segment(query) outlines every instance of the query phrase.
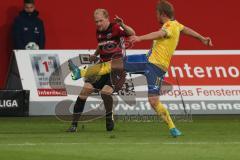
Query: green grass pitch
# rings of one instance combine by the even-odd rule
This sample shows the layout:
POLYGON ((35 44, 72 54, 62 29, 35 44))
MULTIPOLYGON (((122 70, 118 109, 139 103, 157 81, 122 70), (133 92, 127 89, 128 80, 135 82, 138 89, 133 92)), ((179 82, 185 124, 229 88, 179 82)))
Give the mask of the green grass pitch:
POLYGON ((151 159, 154 160, 158 159, 165 160, 240 160, 240 116, 218 116, 216 117, 210 117, 194 118, 194 122, 177 122, 177 126, 184 134, 183 136, 175 139, 170 137, 168 130, 165 124, 156 122, 148 122, 146 123, 117 121, 115 131, 110 133, 105 132, 105 120, 99 120, 85 124, 84 130, 81 126, 77 133, 66 133, 65 131, 69 126, 70 123, 62 122, 50 117, 36 118, 0 118, 0 160, 89 160, 147 160, 151 159))

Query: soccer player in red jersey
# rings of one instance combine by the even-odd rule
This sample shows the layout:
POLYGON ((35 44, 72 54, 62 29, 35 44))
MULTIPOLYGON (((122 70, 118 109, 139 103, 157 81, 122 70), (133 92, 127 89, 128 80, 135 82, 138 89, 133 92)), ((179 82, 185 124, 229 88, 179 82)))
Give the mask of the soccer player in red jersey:
MULTIPOLYGON (((98 42, 98 47, 96 50, 95 54, 90 56, 90 61, 95 61, 99 55, 100 62, 107 62, 113 59, 120 58, 124 56, 124 50, 122 45, 124 45, 124 40, 126 37, 135 35, 135 31, 130 27, 125 24, 122 19, 116 16, 113 23, 110 22, 109 17, 107 10, 103 9, 96 9, 94 13, 94 17, 97 29, 96 33, 96 37, 98 42)), ((115 73, 120 79, 115 78, 109 74, 104 75, 99 77, 99 76, 94 77, 86 80, 83 88, 74 106, 74 110, 72 124, 68 131, 71 132, 76 132, 79 119, 84 109, 84 107, 88 97, 93 93, 95 89, 100 90, 100 93, 103 100, 106 111, 106 127, 107 131, 111 131, 114 129, 113 108, 113 99, 111 95, 114 91, 121 89, 123 84, 125 81, 125 72, 119 72, 115 73)))

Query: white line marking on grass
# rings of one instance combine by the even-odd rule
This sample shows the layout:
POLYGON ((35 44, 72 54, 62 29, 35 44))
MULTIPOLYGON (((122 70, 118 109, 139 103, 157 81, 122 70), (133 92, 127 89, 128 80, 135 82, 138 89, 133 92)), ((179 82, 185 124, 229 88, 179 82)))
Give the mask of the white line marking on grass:
POLYGON ((145 142, 141 143, 117 143, 119 142, 113 143, 115 142, 109 143, 100 143, 102 142, 96 143, 83 142, 81 143, 33 143, 25 142, 27 143, 11 144, 0 144, 0 146, 38 146, 55 145, 240 145, 240 142, 172 142, 154 143, 147 143, 149 142, 143 143, 145 142))
POLYGON ((166 142, 162 144, 169 145, 229 145, 227 144, 233 145, 231 144, 236 145, 240 145, 240 142, 166 142))
POLYGON ((40 144, 34 143, 23 143, 21 144, 0 144, 2 145, 15 146, 35 146, 40 144))

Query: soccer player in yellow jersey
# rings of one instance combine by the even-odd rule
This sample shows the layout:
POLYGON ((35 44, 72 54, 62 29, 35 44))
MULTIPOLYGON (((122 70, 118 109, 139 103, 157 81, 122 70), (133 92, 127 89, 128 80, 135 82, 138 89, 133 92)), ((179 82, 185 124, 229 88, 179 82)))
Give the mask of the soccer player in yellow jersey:
POLYGON ((89 77, 95 75, 103 75, 109 73, 115 69, 119 69, 123 68, 126 72, 142 72, 146 77, 148 85, 148 98, 151 105, 158 115, 160 115, 167 124, 170 130, 170 134, 174 137, 179 137, 182 133, 176 128, 168 111, 159 100, 159 94, 161 87, 161 83, 164 78, 164 76, 167 71, 171 61, 171 59, 178 44, 180 35, 182 33, 193 37, 199 40, 204 44, 208 46, 212 46, 211 38, 204 37, 198 33, 176 21, 174 17, 174 9, 172 5, 166 0, 161 0, 157 5, 157 17, 158 21, 162 24, 162 28, 160 30, 141 36, 133 36, 129 38, 132 43, 139 42, 149 40, 153 40, 153 45, 151 49, 148 54, 140 55, 135 55, 127 56, 122 60, 114 60, 110 63, 105 63, 93 66, 86 69, 80 69, 73 65, 75 64, 70 63, 70 69, 73 73, 73 79, 76 80, 83 77, 89 77))

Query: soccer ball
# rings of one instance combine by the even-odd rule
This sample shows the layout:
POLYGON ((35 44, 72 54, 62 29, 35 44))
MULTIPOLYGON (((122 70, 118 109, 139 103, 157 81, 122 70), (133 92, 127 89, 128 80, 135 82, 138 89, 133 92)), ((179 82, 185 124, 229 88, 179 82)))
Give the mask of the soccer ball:
POLYGON ((30 42, 26 45, 25 49, 28 50, 39 50, 39 46, 34 42, 30 42))

